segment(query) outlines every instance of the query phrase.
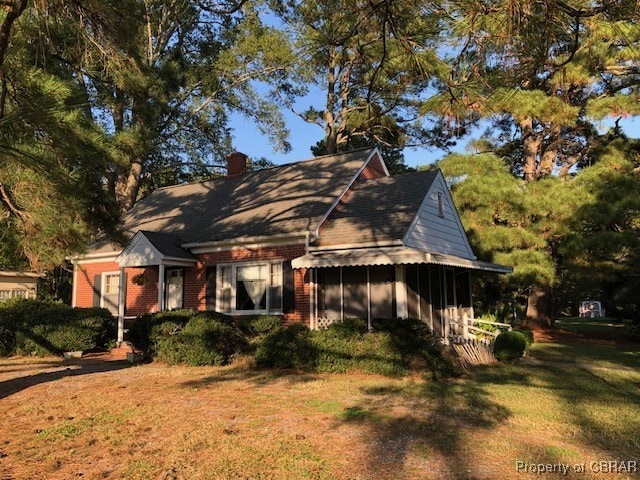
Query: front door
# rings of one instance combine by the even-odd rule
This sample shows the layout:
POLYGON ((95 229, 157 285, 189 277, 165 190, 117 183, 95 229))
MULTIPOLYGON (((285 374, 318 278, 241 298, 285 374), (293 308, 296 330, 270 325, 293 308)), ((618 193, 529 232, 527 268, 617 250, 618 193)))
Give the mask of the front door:
POLYGON ((166 306, 167 310, 178 309, 183 308, 183 269, 173 269, 167 270, 166 291, 166 306))

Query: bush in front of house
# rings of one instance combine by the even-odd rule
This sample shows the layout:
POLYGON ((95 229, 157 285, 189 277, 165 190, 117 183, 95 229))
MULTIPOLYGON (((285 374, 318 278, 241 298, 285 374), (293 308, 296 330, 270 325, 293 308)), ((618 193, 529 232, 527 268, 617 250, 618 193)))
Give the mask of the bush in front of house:
POLYGON ((263 315, 255 315, 242 317, 237 323, 238 327, 246 336, 251 337, 263 336, 281 327, 282 327, 282 318, 275 315, 263 315))
POLYGON ((534 335, 533 331, 530 330, 525 328, 519 328, 513 330, 519 332, 525 337, 526 345, 527 350, 534 342, 534 335))
POLYGON ((508 362, 513 362, 522 357, 526 349, 527 344, 525 335, 518 331, 514 330, 512 331, 502 333, 497 336, 494 345, 494 355, 499 361, 508 362))
POLYGON ((73 308, 58 302, 27 299, 12 299, 0 304, 0 355, 50 355, 70 351, 84 351, 105 349, 107 344, 115 335, 116 324, 111 314, 106 309, 94 308, 73 308))
POLYGON ((160 361, 172 364, 183 364, 195 366, 212 365, 227 365, 235 355, 247 350, 247 342, 245 338, 236 327, 222 322, 217 318, 207 315, 200 315, 196 314, 178 332, 168 334, 158 339, 154 349, 156 358, 160 361))
POLYGON ((311 340, 312 332, 306 325, 300 324, 292 324, 287 326, 277 328, 266 335, 261 339, 256 348, 255 355, 256 364, 261 367, 283 369, 298 369, 313 370, 316 362, 316 352, 311 340))
POLYGON ((143 350, 145 354, 160 361, 172 364, 201 365, 224 365, 230 362, 234 355, 246 351, 247 347, 247 341, 240 331, 234 324, 232 317, 221 313, 208 311, 194 312, 187 310, 176 310, 152 314, 148 314, 138 318, 129 331, 129 338, 136 348, 143 350))
POLYGON ((323 330, 311 331, 305 326, 295 324, 277 329, 261 339, 256 350, 256 362, 258 366, 272 368, 295 368, 314 372, 341 373, 352 371, 360 371, 394 377, 406 375, 412 371, 430 371, 435 378, 452 376, 459 373, 455 364, 446 354, 438 337, 430 332, 427 326, 419 320, 411 319, 392 319, 373 321, 374 332, 368 332, 366 323, 360 320, 350 320, 343 323, 336 323, 323 330))
POLYGON ((193 316, 192 310, 173 310, 152 314, 146 314, 138 317, 129 329, 128 338, 135 347, 143 351, 148 355, 153 356, 155 347, 159 341, 171 335, 176 334, 184 327, 193 316))

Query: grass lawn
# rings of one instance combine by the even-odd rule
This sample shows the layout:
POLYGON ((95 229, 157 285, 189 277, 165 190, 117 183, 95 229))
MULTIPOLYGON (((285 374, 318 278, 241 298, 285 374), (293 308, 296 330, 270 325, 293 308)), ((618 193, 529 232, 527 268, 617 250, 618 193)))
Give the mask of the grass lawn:
POLYGON ((605 478, 625 479, 638 478, 640 473, 603 474, 596 471, 600 461, 640 461, 640 374, 638 348, 541 344, 532 349, 530 357, 551 363, 488 366, 474 369, 458 380, 438 382, 419 378, 390 379, 372 375, 279 374, 245 367, 169 367, 158 363, 133 367, 114 362, 92 365, 65 365, 56 359, 0 358, 0 479, 224 479, 228 478, 323 479, 420 479, 605 478), (585 467, 585 471, 539 475, 515 471, 517 462, 585 467), (603 368, 619 364, 627 368, 603 368))
POLYGON ((555 323, 556 327, 568 330, 574 332, 587 332, 591 333, 602 332, 614 332, 618 334, 627 330, 631 326, 631 321, 605 317, 601 318, 591 318, 569 317, 557 319, 555 323))

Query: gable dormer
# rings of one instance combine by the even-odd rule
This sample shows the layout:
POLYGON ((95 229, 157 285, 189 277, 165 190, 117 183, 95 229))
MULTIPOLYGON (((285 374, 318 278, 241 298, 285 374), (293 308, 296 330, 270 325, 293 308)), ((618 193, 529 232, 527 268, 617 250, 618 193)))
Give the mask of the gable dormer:
POLYGON ((313 232, 313 237, 318 238, 320 232, 330 218, 333 213, 340 210, 341 206, 349 197, 353 190, 358 184, 372 179, 391 176, 389 172, 379 150, 375 146, 361 167, 350 180, 343 190, 322 218, 313 232))
POLYGON ((442 173, 438 171, 419 209, 409 227, 403 239, 403 245, 425 251, 447 254, 463 258, 475 260, 475 256, 470 245, 442 173))

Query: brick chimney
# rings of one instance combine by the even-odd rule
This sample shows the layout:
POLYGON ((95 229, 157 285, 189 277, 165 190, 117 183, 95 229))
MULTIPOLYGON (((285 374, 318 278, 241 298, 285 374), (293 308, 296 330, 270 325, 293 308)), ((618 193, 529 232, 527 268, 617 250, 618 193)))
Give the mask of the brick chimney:
POLYGON ((227 179, 233 179, 238 178, 244 174, 247 170, 247 162, 248 156, 240 152, 234 152, 227 155, 227 179))

